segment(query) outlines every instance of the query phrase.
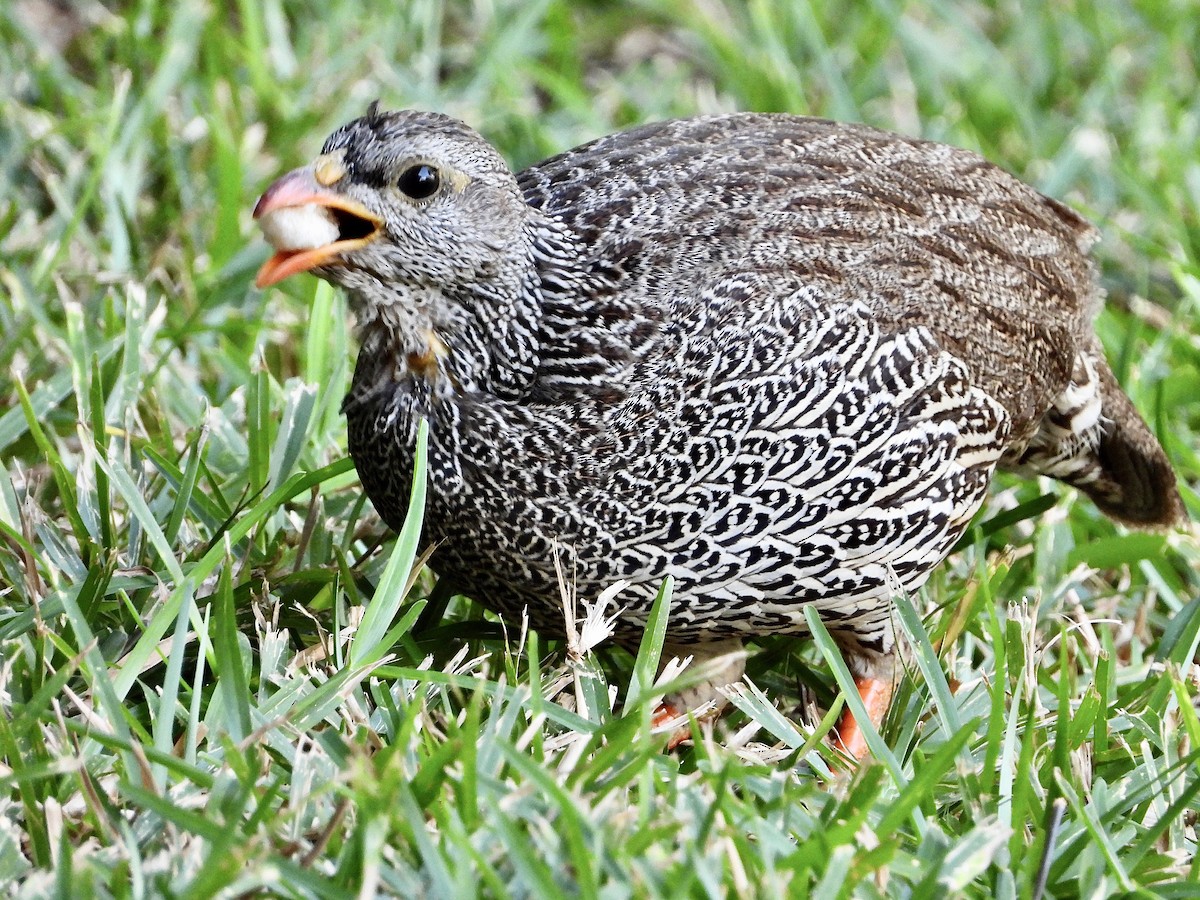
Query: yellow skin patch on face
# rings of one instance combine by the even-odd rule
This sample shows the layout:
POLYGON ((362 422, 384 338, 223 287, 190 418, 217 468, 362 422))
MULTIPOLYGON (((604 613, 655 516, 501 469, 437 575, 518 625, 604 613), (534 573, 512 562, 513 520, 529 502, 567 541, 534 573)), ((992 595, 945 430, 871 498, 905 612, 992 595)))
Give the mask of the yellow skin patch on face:
POLYGON ((460 193, 469 185, 471 180, 469 176, 455 169, 447 168, 444 173, 450 187, 454 193, 460 193))
POLYGON ((345 148, 343 148, 317 157, 313 164, 314 179, 322 186, 329 187, 341 180, 347 173, 344 163, 345 148))

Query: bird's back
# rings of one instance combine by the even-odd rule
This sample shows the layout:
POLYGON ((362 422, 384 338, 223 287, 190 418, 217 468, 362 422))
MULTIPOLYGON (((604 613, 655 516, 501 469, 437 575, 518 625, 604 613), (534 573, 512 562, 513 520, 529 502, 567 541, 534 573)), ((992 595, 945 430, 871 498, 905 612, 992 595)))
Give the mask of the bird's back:
POLYGON ((601 139, 538 164, 518 175, 528 202, 583 236, 597 269, 620 281, 622 291, 674 318, 706 320, 706 312, 692 308, 697 290, 733 271, 757 275, 766 293, 759 303, 785 303, 789 284, 805 282, 831 300, 862 301, 888 331, 924 324, 947 350, 971 364, 975 378, 1011 415, 1015 439, 1029 432, 1069 380, 1078 344, 1098 303, 1092 268, 1085 252, 1095 234, 1081 218, 969 151, 903 137, 862 126, 783 115, 739 114, 654 124, 601 139), (775 272, 786 273, 785 285, 772 287, 775 272))
POLYGON ((1060 478, 1090 493, 1108 513, 1135 523, 1169 522, 1182 514, 1171 471, 1161 449, 1116 383, 1091 328, 1101 298, 1088 250, 1097 234, 1076 212, 1036 191, 972 152, 861 126, 785 115, 735 114, 652 124, 591 142, 525 170, 517 177, 528 203, 578 236, 594 278, 583 291, 597 302, 580 304, 575 284, 562 305, 554 305, 542 363, 545 384, 578 384, 581 359, 591 356, 590 378, 614 388, 658 370, 635 363, 657 348, 647 323, 675 324, 692 335, 719 330, 735 335, 778 316, 800 289, 818 298, 818 305, 863 304, 885 334, 925 327, 941 348, 965 365, 972 383, 1001 405, 1009 418, 1003 465, 1060 478), (631 320, 644 323, 640 329, 620 329, 631 320))

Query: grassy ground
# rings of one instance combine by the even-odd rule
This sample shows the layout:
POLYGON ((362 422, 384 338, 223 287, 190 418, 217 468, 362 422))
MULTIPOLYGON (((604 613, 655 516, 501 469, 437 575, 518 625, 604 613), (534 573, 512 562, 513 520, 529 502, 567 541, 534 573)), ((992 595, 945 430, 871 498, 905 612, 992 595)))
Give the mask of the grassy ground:
POLYGON ((829 642, 763 641, 718 738, 669 756, 648 727, 658 642, 651 632, 637 658, 506 632, 466 598, 451 598, 443 620, 423 610, 432 579, 410 581, 419 521, 396 541, 360 496, 337 410, 352 354, 343 299, 305 277, 263 294, 249 284, 266 252, 248 217, 257 192, 276 174, 311 157, 327 132, 371 101, 451 111, 481 128, 518 165, 619 127, 660 117, 732 109, 784 110, 858 120, 972 147, 1085 212, 1106 234, 1099 255, 1110 300, 1099 328, 1118 371, 1191 485, 1200 475, 1200 75, 1200 14, 1194 4, 1099 0, 1032 5, 878 1, 871 4, 650 0, 619 6, 551 0, 471 3, 127 2, 65 8, 25 0, 0 7, 0 458, 0 885, 27 896, 149 895, 660 896, 1196 896, 1200 761, 1197 536, 1127 534, 1065 489, 1003 480, 967 544, 897 616, 913 647, 913 676, 887 725, 878 761, 850 771, 821 740, 847 676, 829 642))

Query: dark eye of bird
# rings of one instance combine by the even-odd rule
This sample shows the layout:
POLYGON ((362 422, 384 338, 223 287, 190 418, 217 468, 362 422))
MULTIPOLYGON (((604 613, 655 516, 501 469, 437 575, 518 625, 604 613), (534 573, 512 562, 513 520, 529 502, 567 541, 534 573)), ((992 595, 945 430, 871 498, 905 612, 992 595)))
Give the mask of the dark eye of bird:
POLYGON ((397 183, 398 188, 407 196, 416 200, 426 199, 434 194, 440 185, 440 176, 438 171, 435 167, 425 164, 419 164, 406 169, 400 176, 397 183))

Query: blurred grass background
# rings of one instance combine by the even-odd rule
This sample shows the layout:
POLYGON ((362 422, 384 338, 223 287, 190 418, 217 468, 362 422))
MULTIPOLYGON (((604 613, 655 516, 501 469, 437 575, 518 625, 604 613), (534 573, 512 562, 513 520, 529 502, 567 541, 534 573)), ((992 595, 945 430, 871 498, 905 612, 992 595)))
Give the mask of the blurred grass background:
POLYGON ((618 128, 666 117, 746 108, 850 119, 972 148, 1086 214, 1105 234, 1097 254, 1109 300, 1098 327, 1118 373, 1176 461, 1194 517, 1200 434, 1200 9, 1193 0, 1027 3, 875 2, 392 2, 9 2, 0 10, 0 481, 0 883, 19 895, 548 896, 1107 896, 1118 892, 1195 897, 1200 613, 1197 533, 1126 534, 1065 488, 1003 479, 969 542, 901 612, 918 671, 884 731, 892 752, 850 774, 822 740, 843 674, 828 642, 763 641, 717 739, 669 756, 647 726, 656 639, 639 655, 582 653, 504 631, 468 598, 451 598, 443 622, 424 610, 430 576, 408 584, 417 527, 398 542, 376 520, 347 461, 339 405, 353 353, 343 298, 307 278, 261 293, 250 282, 266 251, 248 216, 258 192, 279 173, 311 158, 328 132, 373 101, 454 113, 489 136, 517 167, 618 128))

